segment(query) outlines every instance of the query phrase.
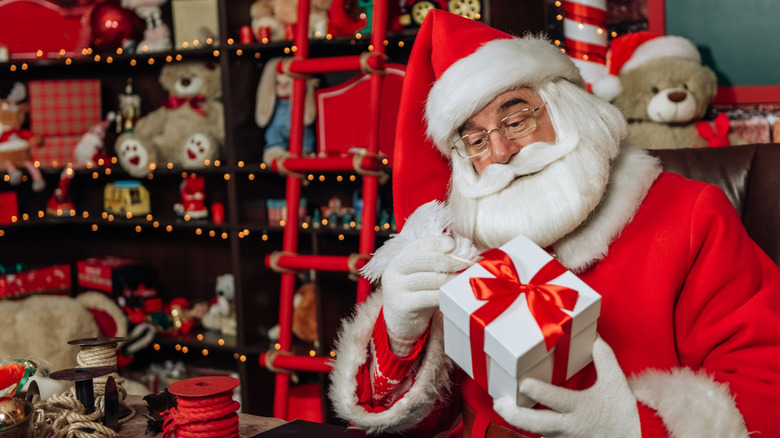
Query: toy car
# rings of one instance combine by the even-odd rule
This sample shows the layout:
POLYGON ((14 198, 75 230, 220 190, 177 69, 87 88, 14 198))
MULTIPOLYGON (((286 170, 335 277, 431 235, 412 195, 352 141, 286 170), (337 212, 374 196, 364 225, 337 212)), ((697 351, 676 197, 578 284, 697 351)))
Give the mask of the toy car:
POLYGON ((104 190, 104 208, 105 212, 129 217, 150 214, 150 200, 148 191, 139 181, 131 180, 122 180, 107 184, 104 190))

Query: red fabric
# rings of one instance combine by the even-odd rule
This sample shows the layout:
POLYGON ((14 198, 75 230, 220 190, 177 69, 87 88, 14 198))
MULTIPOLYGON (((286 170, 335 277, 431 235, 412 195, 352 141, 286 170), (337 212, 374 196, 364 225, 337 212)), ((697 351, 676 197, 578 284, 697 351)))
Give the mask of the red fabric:
POLYGON ((645 31, 640 31, 625 34, 612 40, 610 44, 609 55, 607 62, 609 75, 617 76, 624 65, 633 55, 638 46, 646 42, 659 36, 653 33, 645 31))
POLYGON ((408 216, 419 206, 433 199, 445 200, 450 173, 448 162, 441 154, 426 134, 426 124, 423 117, 425 101, 433 83, 454 62, 474 52, 484 43, 492 40, 510 38, 511 36, 481 23, 439 10, 430 10, 417 34, 406 70, 399 108, 394 155, 393 180, 394 208, 397 226, 400 231, 408 216))
POLYGON ((102 121, 101 108, 101 93, 99 80, 47 80, 45 81, 31 81, 28 85, 29 104, 30 108, 29 117, 30 127, 32 131, 45 137, 56 136, 81 135, 88 131, 90 127, 102 121))
POLYGON ((71 282, 71 266, 66 264, 32 269, 19 273, 0 276, 0 299, 9 298, 20 298, 28 295, 40 293, 70 293, 72 285, 71 282))
POLYGON ((638 411, 640 419, 641 432, 643 437, 650 438, 668 438, 669 434, 666 429, 662 420, 658 415, 656 411, 639 402, 637 402, 638 411))
MULTIPOLYGON (((748 430, 767 436, 780 436, 780 391, 780 373, 777 368, 780 363, 780 270, 747 235, 735 210, 721 190, 713 186, 665 172, 654 184, 634 218, 611 245, 607 257, 579 276, 603 297, 597 331, 612 348, 625 374, 629 377, 650 369, 666 371, 681 367, 705 372, 719 382, 727 384, 745 421, 748 430)), ((591 363, 570 379, 565 386, 574 389, 588 388, 596 381, 595 369, 591 363)), ((643 416, 645 436, 654 436, 647 416, 643 416)), ((459 401, 452 400, 451 413, 459 408, 459 401)), ((469 398, 468 381, 464 385, 463 397, 469 398)))
POLYGON ((102 337, 112 337, 116 336, 117 332, 117 324, 113 317, 107 312, 103 310, 94 308, 88 308, 89 312, 91 313, 100 331, 102 337))

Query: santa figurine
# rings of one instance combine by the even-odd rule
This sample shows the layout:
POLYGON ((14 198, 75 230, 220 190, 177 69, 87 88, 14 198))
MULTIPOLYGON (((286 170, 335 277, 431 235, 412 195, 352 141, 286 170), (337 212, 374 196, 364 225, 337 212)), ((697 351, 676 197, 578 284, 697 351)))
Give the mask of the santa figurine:
POLYGON ((179 216, 188 219, 203 219, 208 217, 208 210, 205 204, 205 178, 191 174, 183 180, 180 186, 181 202, 174 204, 174 210, 179 216))
MULTIPOLYGON (((378 249, 361 273, 377 287, 343 324, 337 344, 329 394, 335 413, 342 419, 371 433, 388 432, 405 436, 528 437, 721 437, 780 436, 780 269, 748 236, 736 211, 720 188, 663 171, 657 158, 626 143, 626 119, 605 100, 587 92, 578 68, 557 46, 539 36, 514 37, 474 21, 439 10, 430 11, 417 34, 404 78, 397 128, 393 173, 394 208, 399 233, 378 249), (502 246, 523 234, 602 296, 596 338, 580 345, 592 352, 592 362, 557 385, 528 376, 517 383, 517 392, 537 406, 519 406, 511 398, 491 395, 445 354, 443 320, 439 305, 439 288, 466 268, 482 260, 481 253, 502 246)), ((519 321, 513 337, 529 336, 519 321)))

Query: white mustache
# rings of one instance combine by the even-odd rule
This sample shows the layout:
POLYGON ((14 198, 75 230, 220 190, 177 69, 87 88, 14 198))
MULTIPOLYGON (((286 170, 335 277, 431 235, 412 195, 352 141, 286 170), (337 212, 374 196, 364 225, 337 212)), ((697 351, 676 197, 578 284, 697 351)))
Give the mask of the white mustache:
POLYGON ((505 188, 516 179, 528 175, 538 172, 570 152, 579 144, 581 138, 576 134, 569 134, 565 140, 553 143, 539 142, 533 143, 524 147, 507 163, 503 164, 497 163, 487 166, 474 182, 459 180, 453 181, 453 187, 467 198, 476 199, 491 195, 505 188))

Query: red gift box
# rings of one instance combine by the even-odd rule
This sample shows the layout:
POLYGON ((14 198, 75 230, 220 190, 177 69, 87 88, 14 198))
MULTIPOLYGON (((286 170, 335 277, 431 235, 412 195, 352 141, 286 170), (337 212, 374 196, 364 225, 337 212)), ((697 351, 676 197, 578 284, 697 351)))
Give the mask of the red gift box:
POLYGON ((43 293, 64 294, 69 294, 71 290, 71 269, 69 264, 31 269, 20 273, 10 274, 0 277, 0 298, 17 298, 33 294, 43 293))
POLYGON ((45 142, 43 146, 38 148, 33 149, 33 158, 40 163, 41 167, 61 167, 67 163, 71 163, 75 161, 74 154, 74 150, 81 138, 81 135, 65 135, 61 136, 50 136, 45 138, 45 142))
POLYGON ((77 281, 79 287, 87 288, 109 293, 113 293, 113 272, 118 268, 126 266, 140 264, 138 260, 107 256, 105 257, 95 257, 77 261, 77 281))
POLYGON ((101 86, 99 80, 47 80, 45 81, 31 81, 28 85, 30 129, 35 133, 47 137, 67 136, 74 135, 79 136, 88 131, 90 127, 102 121, 101 108, 101 86))

